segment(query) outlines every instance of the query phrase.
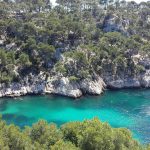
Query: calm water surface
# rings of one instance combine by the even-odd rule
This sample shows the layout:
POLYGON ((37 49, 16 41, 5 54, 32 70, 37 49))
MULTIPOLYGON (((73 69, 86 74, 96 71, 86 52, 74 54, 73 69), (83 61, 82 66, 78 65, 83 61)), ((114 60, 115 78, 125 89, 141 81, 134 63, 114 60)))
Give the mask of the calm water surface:
POLYGON ((108 122, 114 127, 126 127, 132 131, 135 138, 139 139, 141 143, 146 143, 150 142, 150 90, 121 90, 119 91, 106 91, 102 96, 94 97, 89 96, 81 98, 76 100, 64 97, 50 96, 28 96, 20 98, 15 99, 11 99, 5 98, 0 99, 0 112, 3 116, 3 119, 7 121, 8 124, 13 123, 21 127, 27 125, 31 125, 40 119, 44 119, 49 122, 53 122, 59 125, 63 124, 70 121, 81 121, 85 119, 90 119, 94 117, 98 117, 102 121, 108 122))

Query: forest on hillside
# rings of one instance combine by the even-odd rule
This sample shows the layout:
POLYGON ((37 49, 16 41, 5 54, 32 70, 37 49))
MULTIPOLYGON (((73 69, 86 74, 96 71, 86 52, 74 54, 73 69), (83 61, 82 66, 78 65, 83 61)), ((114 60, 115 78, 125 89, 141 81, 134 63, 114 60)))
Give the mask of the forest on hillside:
POLYGON ((0 82, 3 83, 17 82, 30 73, 38 74, 42 71, 47 76, 63 76, 68 77, 71 82, 93 77, 96 73, 102 77, 109 73, 116 78, 125 75, 131 77, 144 73, 149 66, 142 64, 142 61, 137 63, 138 56, 145 59, 149 59, 150 55, 150 2, 143 2, 139 4, 133 1, 131 2, 122 1, 94 0, 57 0, 57 5, 53 8, 49 0, 17 0, 13 1, 9 0, 1 0, 0 5, 0 82))

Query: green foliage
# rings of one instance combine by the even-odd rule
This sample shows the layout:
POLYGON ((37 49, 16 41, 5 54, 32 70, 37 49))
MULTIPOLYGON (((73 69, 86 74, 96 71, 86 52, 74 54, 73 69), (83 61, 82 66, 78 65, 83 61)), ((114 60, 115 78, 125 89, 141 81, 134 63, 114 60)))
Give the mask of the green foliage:
POLYGON ((17 62, 19 62, 21 66, 27 66, 31 65, 31 62, 29 60, 29 56, 27 54, 23 53, 19 56, 19 61, 17 62))
POLYGON ((107 74, 111 74, 116 77, 125 76, 138 75, 143 72, 146 68, 139 63, 135 64, 132 59, 134 55, 140 54, 143 57, 149 58, 150 54, 150 38, 148 14, 150 10, 150 6, 148 2, 138 5, 136 3, 119 1, 95 0, 75 0, 57 0, 58 5, 52 8, 50 1, 38 0, 30 0, 24 1, 16 0, 12 2, 6 1, 0 1, 0 10, 1 14, 0 21, 0 33, 4 42, 2 42, 3 51, 0 55, 2 63, 1 72, 1 81, 4 82, 8 81, 9 82, 13 81, 15 75, 13 69, 21 76, 23 71, 30 73, 43 71, 52 74, 59 74, 70 77, 71 80, 76 80, 73 76, 80 80, 88 77, 92 77, 95 73, 103 77, 107 74), (16 43, 16 46, 9 48, 12 43, 16 43), (105 27, 110 28, 110 32, 106 32, 105 27), (61 49, 60 54, 58 53, 57 48, 61 49), (59 60, 60 57, 64 59, 59 60))
POLYGON ((14 72, 12 71, 14 71, 14 67, 16 60, 15 61, 15 56, 13 52, 6 52, 2 49, 0 49, 0 82, 3 83, 4 81, 4 83, 6 82, 7 83, 12 81, 15 76, 14 72))
POLYGON ((148 150, 148 146, 146 146, 142 147, 138 142, 133 139, 131 134, 128 129, 115 128, 111 128, 107 123, 103 123, 101 122, 96 118, 91 120, 86 120, 82 122, 72 122, 65 124, 60 128, 57 128, 55 124, 49 124, 45 121, 42 120, 36 123, 31 127, 27 127, 23 130, 20 130, 20 128, 14 125, 7 125, 4 121, 0 120, 0 148, 6 150, 26 150, 30 149, 37 150, 50 150, 48 149, 55 150, 107 150, 105 149, 116 150, 148 150))
MULTIPOLYGON (((139 54, 143 57, 149 58, 150 54, 150 35, 148 15, 150 11, 150 7, 149 2, 139 5, 133 2, 121 2, 111 3, 111 1, 105 0, 98 1, 96 0, 57 0, 58 6, 51 8, 50 1, 38 0, 16 0, 11 2, 8 0, 0 1, 0 41, 2 38, 2 43, 0 46, 4 48, 0 50, 0 83, 8 83, 13 81, 18 73, 20 77, 26 68, 28 68, 28 74, 31 71, 40 72, 41 70, 50 74, 60 74, 69 77, 70 81, 75 81, 86 78, 93 75, 95 73, 101 76, 105 76, 105 74, 109 74, 117 76, 135 76, 145 71, 145 67, 133 61, 132 56, 139 54), (118 27, 112 32, 105 32, 104 28, 108 18, 110 18, 114 27, 118 27), (57 60, 55 57, 57 47, 62 49, 59 55, 63 55, 63 60, 57 60), (16 43, 17 44, 11 48, 12 43, 16 43)), ((101 123, 97 118, 90 121, 78 122, 65 124, 61 129, 57 128, 54 124, 50 125, 44 121, 40 121, 31 128, 29 127, 22 131, 17 127, 13 125, 8 125, 4 122, 0 120, 0 149, 5 150, 5 149, 18 150, 38 149, 43 150, 47 149, 58 150, 64 149, 73 150, 77 149, 88 150, 137 150, 142 149, 140 145, 134 140, 133 140, 129 131, 125 129, 114 129, 105 123, 101 123)))
POLYGON ((131 135, 129 131, 125 129, 117 129, 117 130, 112 128, 106 123, 101 123, 98 119, 94 119, 89 121, 87 120, 83 122, 77 122, 69 123, 63 126, 62 129, 64 136, 65 139, 70 141, 84 150, 95 150, 93 149, 102 150, 109 149, 113 150, 132 149, 140 149, 140 147, 138 143, 132 139, 131 135), (119 142, 120 140, 120 144, 119 142))
POLYGON ((75 82, 73 81, 78 81, 80 79, 74 76, 70 76, 69 79, 69 80, 75 82))
POLYGON ((145 72, 145 68, 141 65, 136 65, 135 69, 137 73, 138 75, 138 73, 142 73, 145 72))
POLYGON ((62 140, 61 140, 57 142, 56 141, 55 146, 54 144, 51 148, 51 150, 81 150, 75 146, 70 142, 66 142, 62 140))
POLYGON ((59 62, 55 65, 55 69, 57 73, 58 72, 64 75, 68 72, 67 71, 64 65, 60 62, 59 62))
POLYGON ((149 43, 144 45, 143 45, 141 49, 142 52, 147 55, 150 55, 150 44, 149 43))
POLYGON ((36 40, 33 38, 31 37, 30 36, 26 42, 25 46, 24 47, 27 51, 31 51, 31 50, 36 48, 36 40))
POLYGON ((44 58, 52 58, 52 56, 55 51, 55 50, 54 46, 42 43, 39 43, 38 48, 42 55, 43 53, 46 57, 44 58))
POLYGON ((49 125, 46 121, 42 121, 42 120, 40 121, 32 126, 33 127, 27 130, 28 134, 30 137, 32 141, 32 142, 36 142, 40 144, 40 145, 46 149, 47 149, 51 146, 53 145, 58 141, 62 139, 62 135, 60 131, 59 132, 59 128, 58 130, 55 124, 53 124, 49 125))

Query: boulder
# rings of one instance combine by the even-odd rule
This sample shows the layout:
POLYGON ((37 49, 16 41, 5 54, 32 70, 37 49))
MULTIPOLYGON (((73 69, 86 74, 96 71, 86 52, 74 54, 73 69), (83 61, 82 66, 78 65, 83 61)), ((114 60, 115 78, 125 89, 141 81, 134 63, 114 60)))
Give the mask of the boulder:
POLYGON ((82 81, 80 85, 82 87, 80 87, 82 91, 84 91, 86 93, 94 95, 100 95, 102 93, 105 86, 105 84, 101 78, 99 77, 98 79, 94 80, 94 81, 90 79, 86 79, 82 81))
POLYGON ((146 77, 142 78, 141 83, 142 86, 147 88, 150 87, 150 76, 144 76, 146 77))
POLYGON ((81 91, 76 83, 71 83, 68 78, 64 77, 62 77, 59 82, 59 84, 57 84, 54 88, 53 92, 52 93, 61 95, 75 98, 80 97, 82 96, 82 92, 81 91))
POLYGON ((136 88, 141 87, 140 80, 136 78, 128 78, 130 79, 125 79, 124 83, 124 87, 127 88, 136 88))
POLYGON ((120 89, 124 87, 124 81, 121 79, 117 79, 119 80, 114 80, 107 82, 107 86, 111 88, 120 89))

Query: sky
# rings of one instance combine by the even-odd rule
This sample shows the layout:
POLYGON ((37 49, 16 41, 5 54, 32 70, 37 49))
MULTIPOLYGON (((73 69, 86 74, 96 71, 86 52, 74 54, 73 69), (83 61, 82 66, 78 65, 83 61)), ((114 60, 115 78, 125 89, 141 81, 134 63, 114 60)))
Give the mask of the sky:
MULTIPOLYGON (((147 0, 134 0, 135 2, 139 3, 143 1, 149 1, 147 0)), ((52 5, 55 5, 55 1, 57 0, 52 0, 50 1, 54 4, 52 5)), ((133 1, 131 0, 125 0, 128 1, 133 1)))
POLYGON ((51 0, 52 4, 55 4, 55 1, 57 0, 51 0))

